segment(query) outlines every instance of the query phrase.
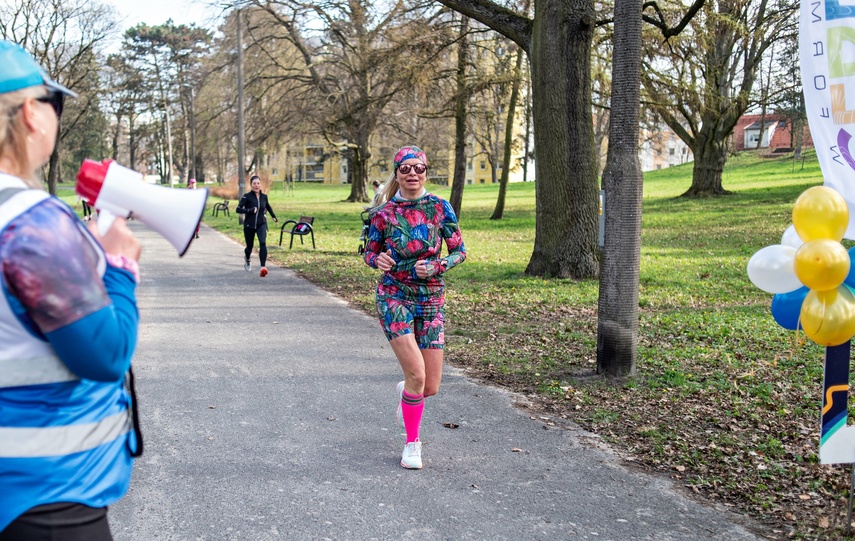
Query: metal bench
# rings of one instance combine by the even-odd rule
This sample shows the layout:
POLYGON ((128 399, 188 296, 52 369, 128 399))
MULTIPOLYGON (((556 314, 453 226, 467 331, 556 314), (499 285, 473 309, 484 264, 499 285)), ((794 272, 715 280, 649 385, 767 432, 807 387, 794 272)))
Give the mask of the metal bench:
POLYGON ((283 223, 281 227, 280 234, 279 246, 281 246, 286 227, 289 224, 293 224, 289 231, 291 238, 289 246, 289 249, 293 247, 294 235, 299 236, 302 245, 304 235, 311 235, 313 249, 316 249, 313 228, 313 223, 314 217, 308 216, 302 216, 297 220, 288 220, 283 223))
POLYGON ((225 200, 215 204, 212 209, 212 216, 217 217, 220 211, 224 212, 226 216, 230 216, 229 209, 229 200, 225 200))

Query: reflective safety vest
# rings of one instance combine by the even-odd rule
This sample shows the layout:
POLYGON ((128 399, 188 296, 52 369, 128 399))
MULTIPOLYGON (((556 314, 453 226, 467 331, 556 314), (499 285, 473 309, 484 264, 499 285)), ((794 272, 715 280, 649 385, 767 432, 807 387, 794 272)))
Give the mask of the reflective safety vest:
MULTIPOLYGON (((0 421, 0 532, 22 513, 35 506, 49 503, 74 502, 94 507, 103 507, 116 501, 124 495, 129 487, 132 463, 130 449, 135 445, 130 418, 130 398, 122 382, 100 382, 80 379, 67 368, 43 337, 37 336, 20 321, 13 311, 5 279, 0 272, 0 421)), ((19 179, 0 174, 0 237, 10 222, 31 208, 51 197, 41 190, 7 188, 27 188, 19 179)), ((100 261, 98 267, 102 274, 106 266, 103 252, 99 247, 100 261)))

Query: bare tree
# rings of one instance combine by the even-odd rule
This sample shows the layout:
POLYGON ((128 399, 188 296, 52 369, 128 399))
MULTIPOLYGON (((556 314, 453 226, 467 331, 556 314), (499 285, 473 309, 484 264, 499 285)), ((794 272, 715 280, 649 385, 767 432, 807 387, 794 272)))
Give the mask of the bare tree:
MULTIPOLYGON (((162 111, 165 131, 162 137, 167 158, 163 161, 162 174, 171 187, 173 183, 173 168, 176 164, 173 151, 172 116, 176 104, 183 109, 185 103, 180 99, 182 87, 189 79, 189 73, 195 68, 199 58, 206 49, 212 37, 207 30, 190 25, 175 25, 170 18, 163 25, 151 26, 142 23, 126 31, 122 49, 130 63, 146 76, 145 80, 150 90, 149 95, 153 109, 162 111)), ((177 164, 183 173, 187 163, 185 154, 185 162, 177 164)), ((181 118, 187 118, 186 112, 181 118)))
POLYGON ((598 181, 591 112, 590 46, 594 30, 595 9, 592 0, 545 0, 536 4, 534 16, 530 18, 487 0, 439 0, 444 4, 486 25, 513 40, 528 54, 532 77, 534 135, 536 152, 536 227, 534 249, 525 273, 532 275, 582 279, 598 275, 597 218, 598 181))
POLYGON ((457 70, 455 76, 456 86, 454 115, 455 123, 455 137, 454 168, 451 194, 449 202, 457 215, 461 217, 462 209, 462 201, 465 182, 467 155, 466 157, 466 128, 468 112, 469 93, 467 86, 467 68, 469 64, 469 18, 464 15, 460 21, 459 37, 457 45, 457 70))
POLYGON ((512 167, 511 158, 514 147, 514 140, 513 135, 515 127, 515 115, 517 107, 520 88, 522 81, 522 65, 524 54, 523 49, 518 49, 516 53, 511 82, 511 91, 507 106, 507 115, 505 121, 505 137, 503 147, 502 172, 498 197, 491 219, 502 219, 503 215, 510 172, 512 167))
POLYGON ((278 38, 286 40, 299 51, 303 61, 302 72, 281 77, 301 82, 305 89, 303 96, 313 102, 318 112, 307 118, 332 146, 343 150, 353 167, 349 170, 352 180, 351 192, 346 201, 367 201, 367 166, 372 156, 371 142, 395 95, 424 81, 425 73, 447 40, 438 39, 431 22, 438 15, 434 9, 410 10, 400 1, 383 13, 367 2, 316 2, 310 5, 287 1, 256 1, 252 3, 264 11, 283 29, 278 38), (312 35, 304 23, 307 17, 323 27, 312 35))
POLYGON ((48 191, 56 195, 56 186, 60 171, 60 152, 64 138, 87 114, 90 109, 98 107, 97 60, 106 39, 112 34, 116 17, 115 9, 97 0, 18 0, 10 3, 0 3, 0 37, 20 44, 29 51, 50 76, 72 90, 80 90, 80 97, 69 106, 60 124, 58 142, 50 159, 47 175, 48 191), (84 86, 88 92, 82 92, 84 86))
POLYGON ((707 2, 683 35, 668 40, 656 48, 648 46, 642 78, 648 104, 691 149, 694 155, 692 186, 682 195, 689 197, 702 197, 728 194, 722 184, 722 175, 727 156, 727 143, 739 118, 744 114, 752 100, 752 92, 764 53, 795 24, 799 4, 789 0, 771 5, 767 0, 718 0, 707 2))

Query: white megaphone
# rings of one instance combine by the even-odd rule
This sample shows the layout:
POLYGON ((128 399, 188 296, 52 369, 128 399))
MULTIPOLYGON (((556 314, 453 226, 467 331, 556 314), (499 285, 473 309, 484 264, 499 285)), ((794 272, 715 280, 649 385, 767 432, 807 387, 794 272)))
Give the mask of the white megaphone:
POLYGON ((99 211, 98 226, 101 236, 106 233, 116 216, 133 217, 142 221, 164 237, 176 248, 180 257, 184 255, 193 239, 204 212, 209 190, 175 190, 145 183, 142 174, 120 165, 109 159, 101 162, 85 159, 78 173, 76 190, 78 194, 99 211))

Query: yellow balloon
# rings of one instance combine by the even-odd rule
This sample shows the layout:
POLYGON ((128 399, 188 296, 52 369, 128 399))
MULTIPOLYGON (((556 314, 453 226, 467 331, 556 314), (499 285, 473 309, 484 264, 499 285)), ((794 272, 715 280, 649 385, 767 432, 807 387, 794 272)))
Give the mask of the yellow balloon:
POLYGON ((839 242, 826 239, 819 239, 806 242, 797 250, 794 260, 794 270, 797 277, 804 285, 813 290, 823 291, 836 288, 844 282, 850 270, 850 258, 848 252, 839 242))
POLYGON ((817 186, 808 189, 799 196, 794 205, 792 213, 793 224, 800 238, 806 242, 817 239, 831 239, 839 242, 845 233, 849 222, 849 212, 847 204, 843 197, 836 191, 824 186, 817 186))
POLYGON ((845 285, 838 288, 826 291, 810 291, 803 302, 800 314, 800 322, 807 337, 818 344, 826 346, 834 346, 842 344, 850 340, 855 334, 855 297, 845 285))

